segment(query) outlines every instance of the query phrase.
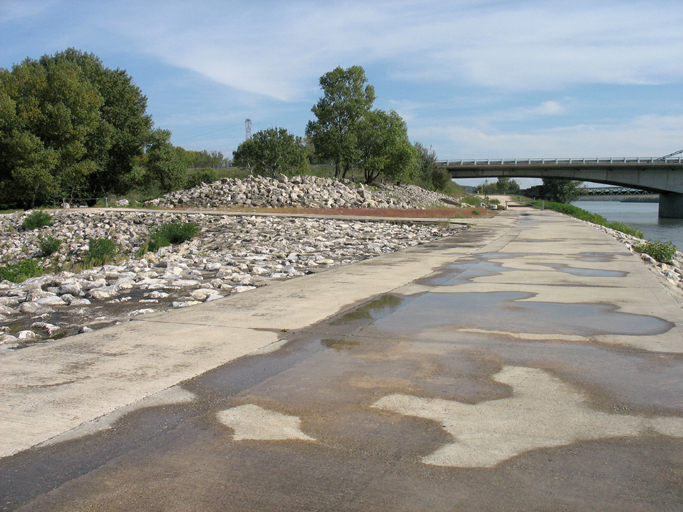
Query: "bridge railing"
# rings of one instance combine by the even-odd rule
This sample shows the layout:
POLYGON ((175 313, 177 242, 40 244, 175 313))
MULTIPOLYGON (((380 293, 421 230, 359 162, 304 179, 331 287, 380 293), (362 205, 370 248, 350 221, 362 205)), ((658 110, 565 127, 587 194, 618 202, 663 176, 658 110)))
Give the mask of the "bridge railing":
POLYGON ((574 158, 536 159, 529 158, 521 159, 489 159, 485 160, 474 159, 452 160, 436 161, 437 165, 450 167, 459 166, 467 166, 516 165, 577 165, 586 164, 593 165, 597 164, 601 165, 618 164, 658 164, 683 163, 683 158, 679 157, 674 158, 640 157, 620 157, 618 158, 574 158))

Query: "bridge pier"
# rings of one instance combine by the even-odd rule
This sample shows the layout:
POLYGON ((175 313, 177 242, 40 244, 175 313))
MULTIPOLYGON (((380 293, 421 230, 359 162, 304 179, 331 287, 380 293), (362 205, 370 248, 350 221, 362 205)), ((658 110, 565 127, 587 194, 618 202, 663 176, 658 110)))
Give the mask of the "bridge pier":
POLYGON ((660 193, 659 200, 659 218, 666 218, 683 219, 683 194, 673 193, 660 193))

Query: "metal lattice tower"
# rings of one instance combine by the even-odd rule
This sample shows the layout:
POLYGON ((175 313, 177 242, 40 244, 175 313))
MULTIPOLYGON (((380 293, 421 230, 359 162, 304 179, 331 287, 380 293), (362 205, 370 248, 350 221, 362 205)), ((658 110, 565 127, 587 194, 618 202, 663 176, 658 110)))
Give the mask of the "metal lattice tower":
POLYGON ((251 139, 251 135, 252 123, 251 119, 246 119, 245 122, 245 130, 246 136, 245 140, 247 140, 251 139))

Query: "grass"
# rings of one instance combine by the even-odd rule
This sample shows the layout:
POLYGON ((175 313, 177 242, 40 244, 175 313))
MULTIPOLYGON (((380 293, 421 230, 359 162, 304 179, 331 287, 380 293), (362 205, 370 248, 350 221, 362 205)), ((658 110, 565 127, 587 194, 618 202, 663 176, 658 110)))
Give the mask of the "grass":
POLYGON ((45 256, 49 256, 58 251, 62 244, 62 241, 51 236, 45 238, 39 237, 39 246, 41 251, 45 256))
POLYGON ((107 238, 96 238, 92 239, 89 239, 89 248, 85 255, 84 264, 86 267, 99 266, 115 261, 118 254, 118 248, 114 240, 107 238))
POLYGON ((36 277, 42 275, 45 271, 39 260, 33 259, 29 260, 25 260, 19 263, 10 264, 0 267, 0 280, 7 280, 16 283, 20 283, 31 277, 36 277))
MULTIPOLYGON (((613 229, 638 238, 644 238, 644 234, 638 229, 623 223, 617 222, 610 222, 600 215, 592 213, 570 204, 560 203, 545 201, 545 208, 577 218, 586 221, 613 229)), ((531 205, 540 208, 541 204, 539 201, 533 201, 531 205)))
POLYGON ((163 247, 184 242, 196 236, 199 232, 199 228, 197 224, 188 222, 186 223, 175 222, 173 223, 167 223, 163 224, 157 229, 151 233, 149 239, 140 249, 138 253, 139 256, 147 252, 155 252, 163 247))
POLYGON ((467 195, 469 196, 465 196, 460 199, 463 203, 471 205, 476 207, 480 205, 482 201, 481 199, 475 196, 467 195))
POLYGON ((24 219, 22 223, 22 228, 26 230, 33 230, 45 226, 52 226, 52 216, 40 210, 34 211, 26 217, 24 219))

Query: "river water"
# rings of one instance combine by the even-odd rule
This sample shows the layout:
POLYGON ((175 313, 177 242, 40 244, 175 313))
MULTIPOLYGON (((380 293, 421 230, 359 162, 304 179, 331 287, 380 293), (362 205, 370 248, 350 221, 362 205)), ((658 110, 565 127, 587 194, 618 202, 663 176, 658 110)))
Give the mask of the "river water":
POLYGON ((644 233, 646 238, 665 242, 672 241, 679 250, 683 250, 683 219, 658 219, 658 203, 623 202, 617 201, 582 201, 573 201, 574 205, 590 212, 598 214, 604 217, 609 221, 616 221, 625 223, 638 229, 644 233))

